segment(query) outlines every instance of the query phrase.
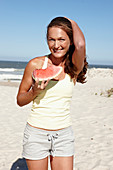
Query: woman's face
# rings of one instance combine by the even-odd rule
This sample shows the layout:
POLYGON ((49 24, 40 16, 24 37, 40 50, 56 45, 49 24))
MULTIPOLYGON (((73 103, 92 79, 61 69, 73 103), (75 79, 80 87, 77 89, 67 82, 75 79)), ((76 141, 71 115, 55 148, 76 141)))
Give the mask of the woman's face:
POLYGON ((62 29, 58 27, 52 26, 54 27, 50 27, 48 31, 48 38, 47 42, 48 40, 48 45, 52 55, 57 58, 64 57, 68 50, 69 50, 70 44, 70 40, 66 32, 62 29))

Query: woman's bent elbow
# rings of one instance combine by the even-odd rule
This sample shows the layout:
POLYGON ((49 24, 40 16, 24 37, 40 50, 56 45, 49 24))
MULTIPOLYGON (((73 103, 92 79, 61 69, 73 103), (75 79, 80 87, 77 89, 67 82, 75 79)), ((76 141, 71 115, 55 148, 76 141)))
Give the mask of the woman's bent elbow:
POLYGON ((17 100, 17 105, 21 106, 20 107, 24 106, 22 103, 17 100))
POLYGON ((80 41, 80 43, 79 41, 76 47, 76 48, 78 51, 82 49, 83 51, 85 48, 85 42, 84 41, 80 41))
POLYGON ((22 102, 20 100, 19 96, 17 96, 17 105, 21 106, 20 107, 24 106, 22 102))

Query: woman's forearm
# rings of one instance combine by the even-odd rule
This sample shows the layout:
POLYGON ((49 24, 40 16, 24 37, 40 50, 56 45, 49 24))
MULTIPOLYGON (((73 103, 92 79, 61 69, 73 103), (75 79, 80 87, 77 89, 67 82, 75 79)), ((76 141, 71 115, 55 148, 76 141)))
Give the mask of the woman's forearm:
POLYGON ((32 100, 33 102, 33 99, 38 95, 32 91, 34 90, 32 89, 27 92, 22 93, 18 95, 17 96, 17 103, 19 106, 23 106, 29 104, 32 100))
POLYGON ((17 96, 17 103, 19 106, 23 106, 29 104, 32 100, 33 102, 34 98, 40 94, 40 92, 44 90, 48 84, 49 80, 49 79, 46 81, 43 80, 39 86, 39 81, 38 79, 35 83, 31 84, 33 85, 31 86, 29 91, 23 90, 20 88, 20 89, 17 96))

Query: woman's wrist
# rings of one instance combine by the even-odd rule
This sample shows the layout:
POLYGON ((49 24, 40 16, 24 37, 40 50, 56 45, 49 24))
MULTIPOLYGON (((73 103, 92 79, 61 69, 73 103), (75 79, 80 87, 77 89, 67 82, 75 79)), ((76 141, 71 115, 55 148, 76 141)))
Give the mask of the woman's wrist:
POLYGON ((37 90, 37 91, 32 88, 31 88, 30 92, 32 96, 33 100, 40 92, 40 90, 37 90))

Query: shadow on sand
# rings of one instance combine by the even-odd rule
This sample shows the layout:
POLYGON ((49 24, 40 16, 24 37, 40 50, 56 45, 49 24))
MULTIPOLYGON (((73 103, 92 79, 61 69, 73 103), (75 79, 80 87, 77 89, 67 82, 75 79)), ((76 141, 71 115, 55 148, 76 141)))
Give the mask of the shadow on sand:
POLYGON ((26 165, 26 160, 24 158, 20 158, 16 160, 13 164, 10 170, 28 170, 27 163, 26 165))

